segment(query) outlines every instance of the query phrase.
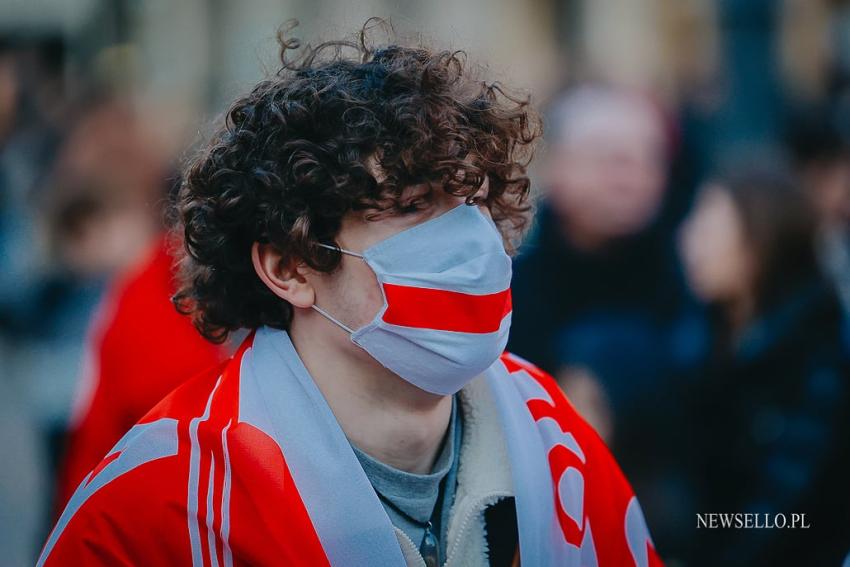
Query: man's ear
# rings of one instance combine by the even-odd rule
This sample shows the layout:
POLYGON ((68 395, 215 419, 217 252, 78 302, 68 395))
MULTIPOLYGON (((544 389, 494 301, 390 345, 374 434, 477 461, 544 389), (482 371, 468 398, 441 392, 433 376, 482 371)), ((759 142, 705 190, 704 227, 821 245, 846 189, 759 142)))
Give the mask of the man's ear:
POLYGON ((315 290, 302 273, 299 272, 297 263, 283 257, 279 251, 271 244, 254 242, 251 249, 252 262, 257 275, 272 292, 295 307, 310 308, 315 302, 315 290))

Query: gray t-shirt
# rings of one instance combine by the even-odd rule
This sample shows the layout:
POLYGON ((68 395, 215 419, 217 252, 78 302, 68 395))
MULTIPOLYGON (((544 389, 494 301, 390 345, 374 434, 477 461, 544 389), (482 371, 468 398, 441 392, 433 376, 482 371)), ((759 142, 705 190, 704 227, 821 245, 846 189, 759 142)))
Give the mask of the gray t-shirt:
POLYGON ((401 529, 419 547, 424 537, 425 531, 423 524, 428 522, 439 499, 441 504, 439 518, 434 520, 435 528, 434 535, 438 535, 441 556, 445 561, 446 553, 446 537, 449 514, 454 499, 457 471, 459 460, 462 421, 456 397, 454 398, 450 423, 439 454, 431 473, 427 474, 416 474, 403 471, 376 460, 352 444, 355 453, 368 478, 377 492, 384 497, 381 501, 393 525, 401 529), (396 511, 393 506, 420 522, 418 525, 396 511), (391 502, 392 506, 384 502, 384 498, 391 502))

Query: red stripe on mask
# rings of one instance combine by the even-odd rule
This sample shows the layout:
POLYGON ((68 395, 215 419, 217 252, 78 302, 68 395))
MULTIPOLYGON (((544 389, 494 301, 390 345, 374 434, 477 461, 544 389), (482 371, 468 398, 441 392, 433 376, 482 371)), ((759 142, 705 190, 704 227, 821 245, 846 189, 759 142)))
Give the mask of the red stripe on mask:
POLYGON ((387 323, 400 326, 448 331, 474 333, 489 333, 498 331, 505 316, 511 312, 512 308, 510 287, 500 292, 483 295, 478 295, 452 291, 412 287, 388 283, 384 283, 383 286, 388 306, 382 318, 387 323))

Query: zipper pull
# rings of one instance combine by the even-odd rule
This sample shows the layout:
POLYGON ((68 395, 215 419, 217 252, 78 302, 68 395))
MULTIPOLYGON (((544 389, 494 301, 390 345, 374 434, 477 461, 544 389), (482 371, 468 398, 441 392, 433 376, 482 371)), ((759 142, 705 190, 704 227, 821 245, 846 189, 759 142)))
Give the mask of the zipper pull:
POLYGON ((423 539, 419 550, 424 560, 426 567, 439 567, 441 566, 439 545, 436 537, 433 532, 433 527, 431 522, 429 521, 426 525, 423 539))

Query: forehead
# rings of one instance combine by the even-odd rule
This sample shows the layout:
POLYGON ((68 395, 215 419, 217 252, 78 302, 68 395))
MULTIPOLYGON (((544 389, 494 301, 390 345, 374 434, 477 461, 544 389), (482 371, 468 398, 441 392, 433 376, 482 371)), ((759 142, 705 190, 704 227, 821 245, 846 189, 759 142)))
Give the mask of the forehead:
POLYGON ((395 207, 362 209, 349 211, 343 215, 338 238, 340 245, 358 250, 362 250, 388 237, 438 216, 464 201, 464 197, 457 197, 446 192, 440 187, 427 184, 405 186, 400 195, 394 198, 402 209, 395 207), (410 210, 403 209, 409 204, 417 201, 421 203, 410 210))
POLYGON ((570 147, 580 146, 597 141, 618 144, 639 141, 643 143, 663 144, 663 125, 659 112, 650 102, 639 96, 627 93, 595 89, 590 89, 572 94, 560 102, 553 114, 553 123, 555 135, 554 143, 559 146, 570 147))
POLYGON ((709 182, 699 189, 695 210, 695 214, 715 219, 728 217, 731 219, 737 218, 738 212, 733 199, 726 187, 719 183, 715 182, 709 182))
MULTIPOLYGON (((479 187, 472 186, 464 187, 462 191, 453 190, 451 194, 446 191, 441 182, 432 180, 423 180, 419 182, 407 184, 396 193, 384 195, 387 199, 387 203, 396 202, 403 205, 412 202, 417 199, 427 197, 427 201, 420 201, 423 206, 439 205, 442 200, 449 199, 455 201, 462 200, 469 196, 477 196, 484 200, 489 193, 490 185, 489 173, 485 171, 479 187)), ((388 177, 388 173, 380 164, 379 152, 375 152, 365 159, 364 164, 366 169, 378 184, 383 183, 388 177)), ((465 164, 474 165, 473 155, 468 155, 461 161, 465 164)), ((463 172, 458 172, 457 182, 463 181, 463 172)))

